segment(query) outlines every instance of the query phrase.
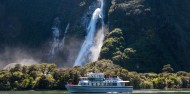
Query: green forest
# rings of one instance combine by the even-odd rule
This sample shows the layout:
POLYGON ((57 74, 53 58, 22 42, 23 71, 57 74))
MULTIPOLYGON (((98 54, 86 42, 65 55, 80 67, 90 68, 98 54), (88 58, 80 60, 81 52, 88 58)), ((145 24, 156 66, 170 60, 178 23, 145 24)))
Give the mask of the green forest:
POLYGON ((88 64, 83 67, 77 66, 73 68, 65 69, 63 68, 57 69, 55 64, 47 64, 43 63, 30 66, 22 66, 18 64, 14 66, 16 67, 5 70, 1 70, 0 73, 0 90, 66 90, 65 86, 69 80, 73 82, 73 84, 77 84, 79 80, 79 77, 88 75, 87 74, 87 73, 94 72, 102 72, 106 75, 109 75, 118 76, 122 79, 131 81, 127 84, 134 86, 134 89, 166 89, 189 88, 190 86, 190 73, 184 71, 180 71, 175 73, 172 72, 174 71, 170 64, 166 65, 161 69, 159 69, 163 72, 158 74, 153 72, 147 73, 139 73, 131 71, 128 71, 128 70, 117 65, 113 64, 113 62, 109 60, 101 60, 96 62, 90 63, 88 64))
MULTIPOLYGON (((159 70, 166 64, 171 64, 173 67, 175 72, 183 70, 184 71, 190 71, 190 49, 189 51, 190 43, 190 32, 189 34, 190 26, 190 7, 189 9, 190 1, 188 0, 177 1, 163 0, 164 1, 156 0, 105 0, 105 17, 104 21, 107 28, 106 38, 101 51, 100 59, 108 59, 113 61, 113 63, 122 66, 130 71, 145 72, 154 72, 159 73, 163 71, 159 70)), ((14 62, 13 53, 19 49, 29 54, 32 58, 41 60, 41 62, 47 62, 48 57, 44 55, 51 46, 47 45, 52 38, 52 27, 54 23, 54 18, 58 17, 60 21, 60 27, 61 36, 63 36, 64 30, 68 23, 70 23, 70 28, 66 37, 65 48, 60 52, 58 54, 53 61, 58 67, 63 67, 64 65, 68 65, 74 62, 74 60, 68 62, 68 57, 71 53, 74 58, 76 56, 84 39, 86 34, 85 29, 81 20, 84 14, 88 13, 89 6, 93 5, 94 0, 55 0, 57 1, 49 0, 1 0, 0 3, 0 48, 0 60, 5 63, 1 65, 4 66, 11 62, 14 62), (8 52, 11 54, 6 54, 8 49, 12 49, 8 52)), ((91 18, 91 14, 87 14, 87 19, 91 18)))
MULTIPOLYGON (((75 84, 77 84, 81 76, 85 76, 90 72, 102 72, 108 75, 115 75, 120 77, 124 80, 129 80, 128 85, 134 86, 134 89, 157 89, 190 88, 190 17, 190 0, 104 0, 105 5, 104 6, 105 17, 102 18, 105 25, 105 37, 98 61, 94 62, 84 62, 89 63, 84 66, 73 66, 82 44, 87 34, 86 29, 88 23, 93 14, 91 12, 95 10, 94 6, 96 6, 95 2, 99 2, 99 0, 0 0, 0 90, 61 90, 66 89, 65 85, 68 81, 72 81, 75 84), (51 60, 49 53, 54 39, 53 40, 52 28, 56 25, 59 30, 59 38, 55 37, 60 41, 65 38, 64 47, 55 54, 51 60), (31 63, 23 60, 31 59, 35 61, 35 65, 27 66, 23 64, 31 63), (12 67, 6 69, 2 69, 6 66, 13 63, 19 63, 12 67), (64 33, 68 24, 69 25, 68 32, 64 33), (97 70, 93 67, 97 65, 97 70), (58 22, 54 21, 57 17, 58 22)), ((100 27, 100 21, 98 21, 96 29, 100 27)))

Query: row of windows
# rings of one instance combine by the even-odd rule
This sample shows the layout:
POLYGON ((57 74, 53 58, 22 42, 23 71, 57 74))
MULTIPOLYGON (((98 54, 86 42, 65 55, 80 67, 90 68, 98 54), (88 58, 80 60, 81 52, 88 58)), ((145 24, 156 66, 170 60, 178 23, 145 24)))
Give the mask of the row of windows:
MULTIPOLYGON (((92 86, 117 86, 117 83, 92 83, 92 86)), ((89 83, 80 83, 80 85, 89 85, 89 83)))
POLYGON ((92 83, 92 86, 117 86, 117 83, 92 83))
POLYGON ((80 83, 80 85, 89 85, 89 83, 80 83))

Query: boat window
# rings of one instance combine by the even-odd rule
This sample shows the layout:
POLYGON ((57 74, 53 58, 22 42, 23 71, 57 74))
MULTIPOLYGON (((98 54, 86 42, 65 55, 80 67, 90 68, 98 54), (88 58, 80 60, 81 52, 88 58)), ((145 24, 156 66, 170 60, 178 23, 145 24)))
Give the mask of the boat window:
POLYGON ((92 83, 93 86, 97 86, 96 83, 92 83))
POLYGON ((103 86, 103 83, 100 83, 100 86, 103 86))
POLYGON ((106 83, 104 83, 104 86, 106 86, 106 83))
POLYGON ((113 86, 117 86, 117 83, 113 83, 113 86))
POLYGON ((121 83, 121 86, 125 86, 125 83, 121 83))
POLYGON ((80 85, 89 85, 89 83, 80 83, 80 85))
POLYGON ((113 86, 113 83, 110 83, 110 86, 113 86))
POLYGON ((100 83, 97 83, 97 86, 100 86, 100 83))

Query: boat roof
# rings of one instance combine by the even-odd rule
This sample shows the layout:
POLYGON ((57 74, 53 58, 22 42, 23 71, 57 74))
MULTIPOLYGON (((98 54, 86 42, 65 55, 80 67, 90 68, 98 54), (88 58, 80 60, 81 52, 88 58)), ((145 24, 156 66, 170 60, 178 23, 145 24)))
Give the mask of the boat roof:
POLYGON ((89 78, 87 77, 79 77, 82 78, 89 78))
POLYGON ((123 82, 126 83, 131 81, 117 81, 119 82, 123 82))
POLYGON ((96 75, 100 74, 98 75, 104 75, 104 73, 91 73, 93 72, 89 73, 90 74, 98 74, 96 75))

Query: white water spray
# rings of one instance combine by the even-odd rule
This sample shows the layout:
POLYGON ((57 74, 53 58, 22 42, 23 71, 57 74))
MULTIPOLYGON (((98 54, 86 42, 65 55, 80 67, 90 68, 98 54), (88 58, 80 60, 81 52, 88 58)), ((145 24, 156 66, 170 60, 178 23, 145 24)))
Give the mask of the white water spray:
POLYGON ((51 43, 51 48, 49 53, 50 57, 50 59, 54 59, 54 57, 58 51, 62 50, 64 48, 65 38, 66 35, 68 31, 70 25, 68 22, 68 26, 67 24, 64 34, 64 36, 61 40, 60 36, 60 32, 59 28, 60 26, 60 22, 59 18, 55 18, 54 25, 52 28, 53 40, 52 45, 51 43))
POLYGON ((69 23, 68 23, 65 29, 64 36, 59 46, 60 46, 59 49, 63 49, 64 47, 66 35, 69 29, 70 25, 69 23))
POLYGON ((92 62, 98 60, 99 54, 103 43, 104 37, 104 28, 103 30, 104 24, 104 16, 103 14, 104 0, 101 0, 101 8, 97 8, 94 12, 93 14, 90 22, 87 29, 88 30, 87 34, 88 33, 82 46, 79 53, 77 58, 74 64, 74 66, 82 66, 87 63, 90 62, 92 62), (98 31, 98 34, 96 28, 97 28, 96 25, 98 21, 99 18, 103 19, 101 20, 102 24, 102 29, 98 31))
POLYGON ((94 62, 98 60, 100 52, 101 52, 101 49, 103 45, 103 41, 105 37, 104 32, 104 0, 101 0, 101 14, 99 16, 101 19, 102 25, 101 29, 97 32, 97 34, 95 38, 96 42, 96 44, 92 47, 90 49, 92 53, 90 57, 91 57, 91 62, 94 62))
POLYGON ((60 39, 59 41, 60 32, 58 28, 59 27, 54 26, 53 28, 52 26, 53 34, 53 40, 52 47, 50 51, 50 55, 53 57, 55 54, 56 49, 60 46, 59 45, 60 39))

